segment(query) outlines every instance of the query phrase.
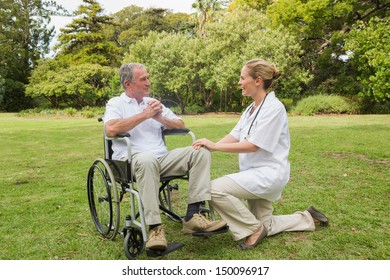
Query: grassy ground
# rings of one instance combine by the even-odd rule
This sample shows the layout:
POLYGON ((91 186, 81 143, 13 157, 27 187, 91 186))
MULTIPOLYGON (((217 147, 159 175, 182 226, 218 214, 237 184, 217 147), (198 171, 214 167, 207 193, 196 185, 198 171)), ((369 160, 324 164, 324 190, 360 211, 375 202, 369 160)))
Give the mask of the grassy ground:
MULTIPOLYGON (((274 204, 276 214, 285 214, 304 209, 313 204, 329 216, 331 226, 312 232, 297 232, 283 233, 266 239, 254 250, 243 252, 237 250, 229 234, 224 234, 205 239, 180 234, 181 224, 166 220, 169 241, 185 242, 184 248, 163 258, 166 259, 222 259, 317 260, 339 260, 343 259, 362 260, 388 260, 390 256, 389 236, 390 160, 390 117, 386 115, 355 116, 289 117, 292 145, 290 158, 292 170, 290 181, 283 193, 283 197, 274 204)), ((90 260, 107 259, 126 259, 123 250, 123 239, 120 235, 112 242, 101 238, 95 229, 90 216, 86 192, 86 177, 88 169, 94 159, 103 155, 102 136, 102 126, 95 119, 67 118, 17 117, 12 114, 0 114, 0 146, 1 158, 0 189, 0 259, 7 260, 37 259, 46 260, 57 259, 90 260)), ((238 119, 238 115, 184 116, 187 125, 197 136, 218 140, 230 131, 238 119)), ((237 156, 213 152, 212 179, 237 170, 237 156)), ((187 138, 169 138, 170 145, 187 145, 187 138)), ((177 195, 179 202, 185 199, 186 192, 183 186, 177 195)), ((144 253, 140 259, 148 259, 144 253)))

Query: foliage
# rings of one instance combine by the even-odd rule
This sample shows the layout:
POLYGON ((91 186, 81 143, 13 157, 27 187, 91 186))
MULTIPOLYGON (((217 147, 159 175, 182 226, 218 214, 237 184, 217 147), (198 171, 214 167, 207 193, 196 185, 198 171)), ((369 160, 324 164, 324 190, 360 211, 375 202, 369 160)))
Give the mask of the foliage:
MULTIPOLYGON (((302 41, 301 45, 304 51, 302 61, 306 68, 311 70, 311 74, 315 77, 308 86, 306 94, 316 94, 321 93, 351 96, 355 95, 362 90, 360 81, 356 78, 360 76, 357 70, 357 65, 353 65, 347 61, 346 51, 349 51, 344 46, 349 32, 355 25, 358 26, 360 21, 367 22, 373 17, 377 16, 383 19, 388 17, 390 8, 390 3, 385 0, 374 1, 368 0, 356 0, 340 1, 326 0, 322 1, 312 0, 279 0, 272 3, 267 9, 267 14, 274 28, 280 25, 287 27, 289 31, 298 36, 302 41)), ((377 37, 371 37, 373 45, 377 44, 382 45, 381 40, 377 37)), ((361 64, 360 67, 365 67, 365 64, 361 64)))
POLYGON ((26 94, 33 97, 42 96, 49 100, 52 107, 56 108, 61 107, 71 107, 80 108, 86 106, 96 106, 103 105, 109 97, 118 92, 119 83, 116 69, 106 66, 102 66, 98 64, 88 64, 72 65, 64 67, 60 67, 62 64, 54 60, 46 60, 34 71, 29 84, 26 89, 26 94))
POLYGON ((93 0, 83 0, 83 4, 75 11, 75 17, 72 22, 65 27, 61 29, 61 33, 58 38, 59 44, 54 48, 60 51, 55 58, 74 64, 81 64, 85 63, 90 64, 99 64, 103 66, 119 66, 119 62, 120 50, 113 41, 108 41, 103 31, 103 26, 113 24, 111 17, 103 14, 103 9, 97 1, 93 0))
POLYGON ((385 16, 390 6, 385 0, 380 1, 360 0, 337 1, 329 0, 317 1, 319 0, 280 0, 270 4, 267 10, 267 14, 271 21, 273 26, 275 27, 281 24, 289 28, 292 33, 299 34, 301 38, 307 41, 306 47, 314 51, 320 51, 329 46, 330 41, 333 32, 343 31, 345 34, 357 20, 366 20, 377 14, 385 16))
POLYGON ((173 13, 165 9, 157 8, 144 9, 135 5, 131 5, 112 15, 114 25, 105 25, 104 30, 110 40, 115 41, 116 43, 121 49, 123 53, 127 51, 130 45, 136 43, 136 41, 146 36, 151 31, 158 32, 171 32, 175 33, 180 32, 190 32, 194 29, 194 24, 191 19, 190 15, 182 13, 173 13))
POLYGON ((291 111, 292 114, 303 115, 309 116, 319 114, 351 114, 356 113, 357 108, 356 105, 350 103, 344 98, 340 96, 332 95, 318 95, 316 96, 310 96, 299 101, 295 107, 291 111))
POLYGON ((125 56, 124 61, 137 61, 145 63, 148 67, 153 83, 153 91, 162 96, 172 94, 184 113, 187 103, 203 105, 207 111, 213 111, 218 106, 220 111, 227 110, 239 111, 243 107, 237 84, 240 71, 244 62, 255 57, 261 57, 275 63, 282 72, 288 73, 275 88, 280 91, 280 96, 291 97, 299 94, 304 84, 310 80, 306 71, 299 67, 299 61, 300 47, 295 38, 282 28, 272 30, 266 26, 266 18, 260 12, 252 11, 239 11, 232 13, 225 13, 208 25, 208 36, 205 38, 183 34, 151 33, 144 39, 131 46, 129 54, 125 56))
POLYGON ((196 9, 198 12, 197 11, 198 23, 199 27, 198 28, 199 35, 204 38, 207 37, 206 24, 208 22, 212 21, 213 18, 215 13, 222 10, 227 3, 226 2, 228 1, 214 0, 197 0, 193 3, 192 7, 196 9))
POLYGON ((36 117, 48 117, 52 118, 63 117, 75 117, 92 118, 96 118, 103 115, 106 107, 101 107, 93 106, 95 107, 86 106, 80 110, 70 107, 62 109, 55 109, 41 108, 39 107, 31 109, 22 110, 16 114, 19 117, 29 117, 27 118, 36 117))
POLYGON ((294 100, 291 98, 279 98, 279 99, 283 104, 285 107, 287 112, 289 112, 293 106, 294 100))
POLYGON ((98 73, 101 66, 117 68, 121 62, 138 61, 146 64, 152 75, 154 93, 170 106, 178 106, 183 113, 187 108, 201 106, 206 111, 240 111, 246 104, 237 87, 238 76, 243 63, 247 60, 257 57, 264 58, 276 64, 283 74, 274 87, 279 97, 296 103, 302 96, 317 95, 339 95, 361 102, 360 112, 388 112, 389 96, 389 19, 390 2, 383 0, 350 0, 344 1, 322 0, 287 0, 269 1, 237 0, 233 1, 215 0, 204 0, 194 1, 195 14, 190 15, 159 8, 144 9, 133 5, 125 8, 111 16, 106 15, 97 0, 84 0, 74 14, 74 20, 61 30, 55 56, 46 62, 40 62, 47 53, 54 30, 49 24, 51 15, 66 13, 54 1, 32 0, 0 0, 0 111, 14 111, 35 106, 72 107, 79 108, 85 105, 102 104, 108 97, 116 94, 119 84, 117 76, 112 74, 108 80, 100 81, 98 90, 87 77, 107 77, 98 73), (74 87, 64 84, 65 79, 54 76, 59 75, 71 76, 70 70, 82 76, 71 83, 74 87), (93 65, 87 75, 87 65, 93 65), (56 82, 58 89, 53 88, 52 81, 56 82), (29 79, 33 71, 35 76, 29 79), (76 96, 81 100, 72 99, 76 96))
POLYGON ((360 96, 366 97, 378 103, 390 101, 390 59, 389 55, 390 51, 390 19, 388 18, 384 19, 374 18, 367 23, 361 22, 351 31, 347 38, 345 49, 352 51, 350 62, 358 71, 357 79, 362 85, 361 91, 359 93, 360 96))
POLYGON ((26 88, 26 95, 33 97, 43 97, 48 100, 53 108, 66 107, 71 107, 80 108, 86 106, 98 106, 104 104, 108 98, 118 92, 119 84, 119 80, 114 67, 118 66, 119 51, 114 42, 107 41, 103 30, 103 26, 112 24, 112 19, 108 16, 102 15, 103 10, 99 4, 93 0, 83 0, 84 5, 81 5, 75 13, 76 17, 72 22, 62 29, 59 38, 60 43, 57 45, 58 53, 53 59, 47 59, 39 64, 35 69, 30 79, 30 83, 26 88))
POLYGON ((241 9, 247 7, 261 11, 262 10, 266 10, 267 6, 271 4, 274 1, 270 0, 234 0, 233 2, 232 0, 228 7, 228 11, 233 11, 237 9, 241 9))
MULTIPOLYGON (((185 107, 185 113, 188 114, 201 114, 206 113, 204 106, 200 106, 195 104, 192 104, 185 107)), ((171 110, 176 114, 182 114, 182 111, 180 107, 170 107, 171 110)))
POLYGON ((210 35, 206 42, 206 47, 201 54, 201 58, 205 61, 208 61, 209 68, 203 68, 201 74, 204 78, 208 87, 212 85, 219 90, 226 88, 232 94, 237 94, 237 84, 239 76, 243 63, 251 59, 259 57, 267 60, 276 64, 277 68, 284 74, 273 89, 277 91, 279 96, 284 97, 292 97, 300 93, 303 85, 307 83, 310 79, 306 71, 300 67, 300 59, 301 49, 295 37, 290 34, 286 29, 282 28, 272 29, 268 27, 268 23, 266 17, 260 12, 252 10, 246 11, 238 11, 225 15, 209 26, 210 35))
POLYGON ((153 81, 152 86, 153 95, 156 95, 164 100, 173 101, 181 108, 181 113, 185 113, 185 108, 194 92, 194 85, 193 83, 197 76, 196 67, 198 60, 197 55, 202 47, 200 46, 201 42, 198 38, 194 38, 184 34, 169 34, 164 32, 159 34, 152 31, 148 36, 131 47, 129 54, 125 56, 125 61, 138 61, 144 63, 148 68, 149 73, 153 81))
POLYGON ((8 0, 0 0, 0 110, 11 111, 15 111, 32 106, 31 98, 25 97, 24 88, 28 81, 32 69, 35 67, 38 60, 48 53, 50 41, 54 34, 54 27, 49 27, 50 19, 51 15, 62 13, 64 9, 53 1, 31 0, 14 1, 8 0))

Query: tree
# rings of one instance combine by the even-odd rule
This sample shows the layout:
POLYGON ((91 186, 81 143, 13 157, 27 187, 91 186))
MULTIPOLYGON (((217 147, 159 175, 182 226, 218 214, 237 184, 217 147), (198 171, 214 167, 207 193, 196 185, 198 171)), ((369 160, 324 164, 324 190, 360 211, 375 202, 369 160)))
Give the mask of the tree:
POLYGON ((267 7, 267 6, 273 2, 273 0, 234 0, 233 2, 232 0, 228 7, 228 11, 233 11, 237 9, 242 9, 240 8, 248 7, 252 9, 255 9, 259 11, 265 11, 267 7))
POLYGON ((226 3, 226 1, 216 0, 197 0, 193 3, 192 7, 198 10, 199 29, 199 33, 202 38, 207 37, 206 26, 207 21, 211 21, 212 18, 215 12, 222 10, 224 6, 226 3))
POLYGON ((301 44, 304 51, 302 59, 304 65, 315 77, 309 85, 306 92, 308 94, 321 92, 327 94, 339 94, 349 96, 355 95, 361 90, 361 86, 357 79, 358 73, 356 69, 347 59, 343 59, 346 55, 346 50, 344 47, 349 32, 359 21, 368 22, 371 18, 376 16, 383 19, 388 17, 390 8, 390 3, 386 0, 353 0, 343 1, 325 0, 321 1, 313 0, 280 0, 272 3, 267 9, 267 14, 271 21, 271 25, 275 28, 282 25, 290 29, 290 31, 301 39, 301 44))
POLYGON ((359 22, 348 35, 345 47, 345 49, 351 51, 350 63, 358 69, 358 79, 361 83, 362 87, 359 93, 366 100, 371 100, 371 103, 375 103, 390 104, 390 60, 389 56, 390 50, 390 18, 381 19, 377 18, 373 18, 367 23, 359 22))
MULTIPOLYGON (((276 87, 279 96, 287 98, 292 98, 300 95, 304 87, 310 80, 308 72, 301 67, 300 59, 300 55, 302 51, 298 39, 288 32, 286 28, 270 29, 267 18, 263 13, 253 10, 237 11, 225 14, 217 20, 209 25, 209 35, 206 39, 205 47, 200 54, 201 59, 205 64, 201 69, 199 74, 202 78, 202 80, 207 82, 204 86, 208 96, 207 100, 213 100, 210 95, 225 90, 229 94, 224 98, 234 104, 236 109, 240 108, 241 96, 237 94, 238 90, 237 84, 240 71, 244 62, 251 59, 259 57, 270 61, 276 64, 281 71, 290 74, 284 76, 276 87)), ((208 104, 210 108, 212 104, 208 104)))
POLYGON ((113 18, 114 25, 106 26, 105 31, 110 37, 121 49, 123 53, 127 51, 130 45, 135 43, 138 40, 148 35, 149 31, 160 32, 172 32, 176 33, 181 32, 186 32, 190 33, 194 29, 194 25, 191 21, 190 15, 182 13, 173 13, 166 9, 156 8, 144 9, 137 6, 133 5, 123 9, 112 16, 113 18))
POLYGON ((55 108, 69 106, 79 108, 86 106, 103 105, 112 93, 116 93, 119 82, 115 77, 116 69, 115 67, 119 66, 120 50, 113 41, 109 41, 105 36, 104 29, 104 25, 112 24, 112 18, 103 14, 103 10, 99 4, 93 0, 83 0, 83 4, 75 11, 76 18, 69 24, 61 30, 57 47, 59 51, 54 58, 43 61, 35 68, 29 84, 26 90, 26 95, 36 98, 44 98, 48 100, 51 106, 55 108))
POLYGON ((227 13, 209 24, 207 38, 196 36, 191 37, 185 34, 153 33, 131 46, 129 52, 125 57, 125 61, 138 61, 144 63, 148 68, 152 80, 153 94, 159 96, 172 96, 184 112, 187 105, 201 105, 208 111, 214 111, 218 106, 220 110, 229 110, 240 111, 243 107, 241 94, 237 86, 240 71, 244 62, 252 58, 261 57, 275 63, 284 73, 288 73, 276 87, 279 95, 283 97, 289 97, 299 94, 303 86, 309 79, 308 73, 299 67, 301 49, 297 39, 282 28, 274 30, 267 27, 265 16, 259 12, 253 11, 227 13))
POLYGON ((96 64, 86 64, 72 65, 68 66, 59 60, 51 59, 47 59, 40 64, 33 73, 31 77, 30 82, 26 89, 26 94, 32 97, 39 97, 44 98, 50 102, 51 106, 55 108, 64 107, 68 107, 81 108, 87 106, 102 106, 118 89, 119 81, 116 70, 110 67, 96 64))
POLYGON ((177 34, 171 34, 164 32, 160 33, 152 32, 147 37, 133 45, 129 54, 125 56, 125 61, 138 61, 144 63, 147 67, 152 80, 152 95, 160 98, 171 103, 176 103, 180 108, 182 113, 185 113, 185 109, 196 91, 196 85, 194 82, 198 74, 196 65, 198 60, 197 54, 199 53, 201 41, 196 37, 190 37, 186 34, 181 33, 177 34))
POLYGON ((32 106, 32 100, 24 95, 24 89, 33 68, 39 59, 43 58, 49 51, 49 47, 50 41, 54 35, 54 27, 49 27, 50 17, 52 15, 64 13, 64 9, 53 1, 31 0, 1 0, 0 3, 0 89, 0 109, 8 111, 17 111, 32 106))
POLYGON ((84 4, 80 5, 78 9, 74 13, 76 17, 73 21, 64 28, 60 29, 61 33, 58 38, 59 44, 54 48, 59 50, 57 58, 76 64, 90 63, 108 66, 119 66, 120 50, 113 41, 109 41, 105 36, 104 29, 104 25, 108 25, 113 24, 111 17, 103 14, 104 11, 98 2, 94 0, 83 0, 84 4))

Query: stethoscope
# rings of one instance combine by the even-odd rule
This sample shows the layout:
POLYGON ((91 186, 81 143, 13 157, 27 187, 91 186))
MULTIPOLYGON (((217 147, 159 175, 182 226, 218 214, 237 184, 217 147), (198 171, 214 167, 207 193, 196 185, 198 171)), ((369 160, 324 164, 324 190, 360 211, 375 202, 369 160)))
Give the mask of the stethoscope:
MULTIPOLYGON (((247 136, 245 138, 249 136, 250 132, 257 117, 266 99, 268 95, 268 93, 267 93, 264 98, 257 111, 255 116, 252 121, 247 133, 247 136)), ((254 110, 255 103, 254 103, 248 108, 246 113, 250 112, 253 108, 254 110)))

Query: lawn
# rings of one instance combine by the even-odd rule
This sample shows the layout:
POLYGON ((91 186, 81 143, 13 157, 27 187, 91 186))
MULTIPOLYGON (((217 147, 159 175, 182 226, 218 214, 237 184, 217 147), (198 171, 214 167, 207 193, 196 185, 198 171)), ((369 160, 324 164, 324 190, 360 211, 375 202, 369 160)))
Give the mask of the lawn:
MULTIPOLYGON (((390 256, 389 236, 390 162, 390 115, 385 115, 289 117, 291 137, 291 178, 280 200, 274 203, 275 214, 286 214, 305 209, 312 204, 329 216, 331 226, 312 232, 295 232, 283 233, 267 238, 254 250, 242 252, 235 248, 235 243, 228 233, 206 239, 183 235, 180 231, 181 225, 164 218, 169 241, 184 242, 185 247, 163 258, 170 260, 206 260, 210 259, 227 260, 388 260, 390 256)), ((89 211, 86 189, 86 178, 88 170, 94 159, 103 156, 102 125, 95 119, 69 118, 19 117, 13 114, 0 114, 1 153, 0 194, 0 260, 107 260, 126 259, 123 249, 123 237, 119 236, 112 242, 101 238, 94 227, 89 211)), ((220 115, 186 116, 182 118, 199 139, 204 136, 216 141, 226 135, 238 120, 238 115, 220 115)), ((213 153, 212 179, 237 170, 237 155, 213 153)), ((180 136, 167 139, 170 147, 188 145, 188 139, 180 136)), ((186 192, 183 184, 176 196, 179 201, 185 201, 186 192)), ((139 259, 149 259, 143 253, 139 259)), ((184 212, 184 203, 178 210, 184 212)))

